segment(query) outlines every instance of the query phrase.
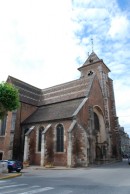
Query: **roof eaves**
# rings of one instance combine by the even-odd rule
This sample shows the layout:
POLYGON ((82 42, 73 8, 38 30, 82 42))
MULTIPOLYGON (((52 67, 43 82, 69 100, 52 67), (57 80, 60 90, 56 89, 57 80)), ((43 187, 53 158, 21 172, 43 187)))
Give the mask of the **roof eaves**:
POLYGON ((74 118, 71 116, 67 116, 69 117, 55 119, 51 120, 52 119, 48 120, 40 121, 30 122, 26 122, 26 121, 25 119, 22 123, 22 125, 33 125, 42 123, 51 122, 65 120, 71 120, 74 118))

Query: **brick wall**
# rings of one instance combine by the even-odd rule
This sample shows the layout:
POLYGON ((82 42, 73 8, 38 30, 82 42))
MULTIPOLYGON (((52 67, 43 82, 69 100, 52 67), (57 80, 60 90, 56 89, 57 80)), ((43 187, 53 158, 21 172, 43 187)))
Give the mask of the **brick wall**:
POLYGON ((12 113, 10 112, 8 112, 6 123, 6 127, 5 136, 1 136, 0 139, 0 149, 3 153, 3 158, 1 159, 11 159, 9 154, 10 152, 9 153, 10 147, 10 135, 11 125, 12 113))
POLYGON ((16 121, 15 130, 14 140, 13 151, 13 158, 16 159, 22 160, 23 158, 23 154, 24 148, 22 136, 23 132, 21 126, 21 122, 22 122, 29 116, 37 109, 37 107, 23 103, 21 103, 21 105, 19 109, 17 111, 16 121))
MULTIPOLYGON (((71 121, 69 120, 65 120, 67 121, 62 121, 52 122, 52 125, 45 134, 45 165, 52 164, 55 166, 66 166, 67 164, 67 155, 68 137, 68 128, 70 127, 71 121), (56 127, 59 123, 63 125, 64 129, 64 152, 56 152, 56 127)), ((38 126, 37 124, 37 126, 29 136, 30 137, 29 150, 29 156, 30 164, 40 165, 41 159, 41 152, 38 153, 36 149, 37 139, 37 135, 36 131, 41 125, 45 127, 44 128, 51 123, 42 123, 38 126)))

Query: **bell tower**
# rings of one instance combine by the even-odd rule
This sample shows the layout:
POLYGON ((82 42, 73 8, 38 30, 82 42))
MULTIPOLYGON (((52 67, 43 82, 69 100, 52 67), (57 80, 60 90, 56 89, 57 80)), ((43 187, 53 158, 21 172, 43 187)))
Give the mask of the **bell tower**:
POLYGON ((101 88, 103 97, 104 105, 104 115, 105 129, 107 136, 109 146, 108 151, 109 158, 111 154, 111 139, 109 134, 110 134, 112 129, 111 126, 110 109, 110 96, 111 90, 110 83, 110 79, 108 75, 110 71, 110 70, 105 64, 102 59, 101 59, 96 55, 94 51, 92 51, 92 52, 88 57, 84 64, 79 68, 78 69, 81 73, 80 79, 91 76, 92 74, 96 74, 96 75, 98 78, 101 88))
POLYGON ((92 74, 96 74, 99 80, 99 81, 101 88, 104 99, 105 113, 106 126, 108 129, 109 132, 110 128, 110 124, 109 111, 108 100, 110 91, 109 90, 109 83, 108 74, 110 71, 108 67, 105 64, 102 59, 98 59, 100 58, 94 53, 96 52, 92 52, 87 59, 83 65, 79 68, 78 69, 81 73, 81 79, 87 76, 91 76, 92 74))
MULTIPOLYGON (((118 120, 116 114, 116 110, 115 103, 113 86, 113 82, 111 78, 110 79, 108 75, 110 71, 110 70, 105 64, 102 59, 98 59, 100 58, 92 51, 92 52, 88 57, 84 64, 79 68, 78 69, 81 73, 80 79, 91 76, 92 74, 96 74, 97 78, 98 77, 102 92, 103 96, 104 104, 104 118, 106 131, 108 135, 109 138, 108 139, 109 145, 111 145, 111 139, 110 137, 113 130, 116 131, 118 131, 118 120)), ((111 156, 111 149, 109 146, 109 153, 111 156)))

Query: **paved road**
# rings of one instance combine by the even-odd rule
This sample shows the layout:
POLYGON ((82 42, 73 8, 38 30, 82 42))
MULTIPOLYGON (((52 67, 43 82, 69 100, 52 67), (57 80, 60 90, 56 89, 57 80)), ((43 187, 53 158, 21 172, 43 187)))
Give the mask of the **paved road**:
POLYGON ((130 194, 130 165, 128 165, 127 160, 123 160, 125 161, 114 164, 105 165, 101 167, 85 168, 81 168, 69 170, 45 170, 23 169, 23 176, 12 179, 0 181, 0 194, 37 194, 74 194, 130 194))

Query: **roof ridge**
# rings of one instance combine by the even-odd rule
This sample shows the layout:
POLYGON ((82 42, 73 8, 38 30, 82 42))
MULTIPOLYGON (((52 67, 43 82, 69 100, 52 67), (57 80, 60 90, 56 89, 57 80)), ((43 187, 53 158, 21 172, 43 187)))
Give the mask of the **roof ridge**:
POLYGON ((18 83, 22 83, 31 87, 39 90, 40 92, 41 89, 28 83, 18 79, 9 75, 7 79, 8 80, 9 79, 14 80, 18 83))

